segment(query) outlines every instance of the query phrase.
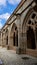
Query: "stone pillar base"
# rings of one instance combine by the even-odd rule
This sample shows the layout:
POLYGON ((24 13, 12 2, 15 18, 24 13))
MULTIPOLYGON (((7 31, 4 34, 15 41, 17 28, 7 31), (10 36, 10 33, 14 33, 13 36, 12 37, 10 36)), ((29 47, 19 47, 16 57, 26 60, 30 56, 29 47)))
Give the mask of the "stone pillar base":
POLYGON ((2 47, 5 47, 5 45, 2 45, 2 47))
POLYGON ((8 44, 7 46, 7 50, 11 49, 10 48, 8 44))
POLYGON ((18 48, 16 50, 17 55, 18 54, 26 54, 26 49, 22 48, 24 49, 18 48))
POLYGON ((18 48, 17 46, 16 51, 17 54, 21 54, 21 48, 18 48))

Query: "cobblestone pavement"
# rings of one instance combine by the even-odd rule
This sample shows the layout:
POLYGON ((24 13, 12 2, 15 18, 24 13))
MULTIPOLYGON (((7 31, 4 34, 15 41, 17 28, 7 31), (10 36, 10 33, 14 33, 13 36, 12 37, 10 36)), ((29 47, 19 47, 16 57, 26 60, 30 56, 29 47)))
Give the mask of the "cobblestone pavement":
POLYGON ((37 65, 37 58, 32 57, 27 55, 20 55, 16 54, 16 52, 12 50, 8 50, 5 48, 0 47, 0 59, 2 60, 3 64, 4 65, 37 65), (26 60, 22 59, 22 57, 29 57, 29 59, 24 59, 26 60))

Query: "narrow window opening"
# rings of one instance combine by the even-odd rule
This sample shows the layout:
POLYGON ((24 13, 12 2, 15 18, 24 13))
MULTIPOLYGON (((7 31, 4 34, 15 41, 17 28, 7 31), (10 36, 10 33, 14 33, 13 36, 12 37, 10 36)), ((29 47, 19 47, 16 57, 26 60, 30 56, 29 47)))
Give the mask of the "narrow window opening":
POLYGON ((34 19, 36 15, 37 14, 33 14, 32 17, 34 19))
POLYGON ((31 20, 29 20, 28 24, 31 24, 31 20))

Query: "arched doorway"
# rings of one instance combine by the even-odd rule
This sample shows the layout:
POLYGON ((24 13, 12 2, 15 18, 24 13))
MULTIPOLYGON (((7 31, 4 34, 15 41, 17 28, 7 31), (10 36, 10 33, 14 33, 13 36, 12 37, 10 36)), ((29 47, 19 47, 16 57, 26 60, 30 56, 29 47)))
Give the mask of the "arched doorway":
POLYGON ((27 48, 34 49, 36 48, 35 43, 35 35, 33 30, 30 26, 27 31, 27 48))
POLYGON ((6 38, 6 45, 8 45, 8 35, 6 38))
POLYGON ((18 46, 18 34, 17 27, 15 27, 15 30, 13 36, 13 44, 14 46, 18 46))
POLYGON ((37 19, 37 9, 36 11, 37 7, 37 4, 35 7, 31 8, 30 9, 27 13, 25 18, 24 19, 22 27, 23 32, 25 35, 24 37, 23 35, 23 39, 25 37, 26 40, 24 40, 25 49, 26 47, 31 49, 35 49, 37 44, 36 35, 36 31, 37 19), (26 46, 25 44, 26 42, 26 46), (34 32, 35 32, 35 33, 34 34, 34 32))
POLYGON ((11 39, 11 45, 16 46, 18 46, 18 31, 17 27, 15 23, 13 23, 11 30, 11 35, 10 33, 11 39))
POLYGON ((8 45, 8 30, 7 28, 5 33, 6 37, 6 45, 8 45))

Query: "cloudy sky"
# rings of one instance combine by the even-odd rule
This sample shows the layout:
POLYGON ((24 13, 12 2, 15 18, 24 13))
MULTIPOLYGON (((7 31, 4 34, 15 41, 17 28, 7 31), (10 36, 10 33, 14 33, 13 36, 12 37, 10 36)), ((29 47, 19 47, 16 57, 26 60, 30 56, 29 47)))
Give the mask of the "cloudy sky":
POLYGON ((0 0, 0 30, 5 23, 11 14, 20 2, 22 0, 0 0))

